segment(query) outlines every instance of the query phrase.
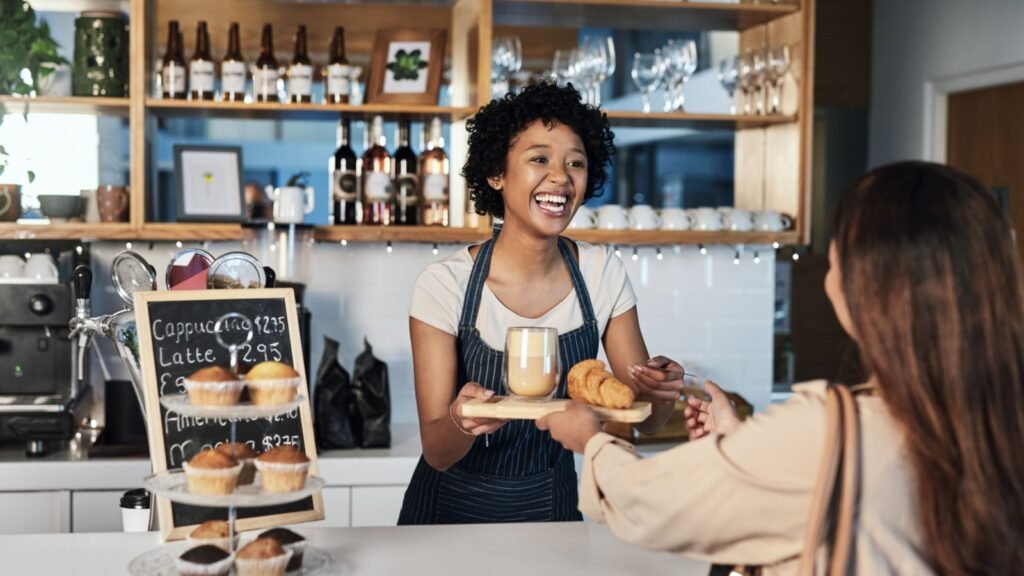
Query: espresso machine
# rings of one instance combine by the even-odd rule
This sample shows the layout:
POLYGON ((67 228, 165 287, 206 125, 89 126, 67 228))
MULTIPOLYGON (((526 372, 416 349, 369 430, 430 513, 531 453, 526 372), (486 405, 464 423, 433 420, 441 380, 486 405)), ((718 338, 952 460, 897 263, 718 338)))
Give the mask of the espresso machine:
POLYGON ((74 436, 82 420, 91 408, 92 392, 88 383, 78 378, 77 342, 70 340, 67 319, 72 313, 71 269, 83 258, 77 243, 45 246, 4 243, 0 251, 52 255, 57 265, 57 278, 36 279, 21 277, 0 277, 0 442, 26 442, 26 455, 39 456, 46 454, 49 443, 69 440, 74 436))

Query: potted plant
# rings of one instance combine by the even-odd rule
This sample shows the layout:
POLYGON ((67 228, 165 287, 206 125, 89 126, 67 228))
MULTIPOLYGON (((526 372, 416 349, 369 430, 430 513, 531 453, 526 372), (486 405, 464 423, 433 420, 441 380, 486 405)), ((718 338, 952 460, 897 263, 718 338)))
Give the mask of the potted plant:
POLYGON ((40 80, 52 74, 57 66, 70 64, 57 51, 58 45, 52 37, 46 20, 37 23, 35 12, 28 3, 22 0, 0 0, 0 22, 4 23, 0 28, 0 46, 4 46, 0 53, 0 94, 32 95, 37 90, 40 80))

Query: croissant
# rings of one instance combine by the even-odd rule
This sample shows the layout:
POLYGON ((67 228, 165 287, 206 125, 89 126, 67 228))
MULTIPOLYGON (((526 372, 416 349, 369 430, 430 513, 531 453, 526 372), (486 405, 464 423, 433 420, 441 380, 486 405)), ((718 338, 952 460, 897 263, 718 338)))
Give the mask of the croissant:
POLYGON ((593 405, 609 408, 620 409, 629 408, 635 400, 635 393, 631 388, 620 381, 607 371, 604 362, 595 359, 578 362, 570 371, 567 378, 568 382, 568 393, 571 398, 593 405))

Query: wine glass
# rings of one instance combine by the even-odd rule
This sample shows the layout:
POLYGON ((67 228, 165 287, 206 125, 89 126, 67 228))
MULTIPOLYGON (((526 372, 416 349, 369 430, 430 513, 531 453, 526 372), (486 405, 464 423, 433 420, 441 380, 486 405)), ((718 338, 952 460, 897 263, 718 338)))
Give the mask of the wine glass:
POLYGON ((698 59, 696 43, 692 40, 687 40, 682 44, 681 57, 681 69, 682 73, 678 96, 678 101, 675 107, 677 111, 683 111, 684 107, 685 97, 684 92, 686 84, 697 68, 698 59))
POLYGON ((502 381, 504 388, 509 396, 525 400, 542 401, 550 399, 554 394, 560 381, 561 369, 557 329, 549 327, 509 327, 507 333, 503 361, 502 381))
POLYGON ((734 96, 738 80, 738 60, 736 56, 732 56, 724 59, 720 62, 718 76, 719 81, 728 94, 730 103, 730 114, 736 114, 736 106, 734 96))
POLYGON ((777 114, 781 113, 781 94, 785 76, 789 69, 791 60, 789 46, 784 44, 770 49, 768 56, 769 68, 769 77, 774 87, 772 99, 771 110, 772 114, 777 114))
POLYGON ((747 115, 751 114, 750 97, 749 95, 755 85, 755 81, 753 69, 753 60, 752 56, 749 52, 738 58, 737 69, 738 67, 738 82, 743 98, 743 114, 747 115))
POLYGON ((564 50, 560 49, 555 51, 552 62, 552 77, 559 85, 563 86, 575 79, 575 72, 573 68, 575 49, 564 50))
POLYGON ((751 55, 752 71, 755 97, 755 111, 757 115, 763 115, 765 112, 765 100, 763 91, 765 90, 768 78, 768 69, 767 48, 762 48, 754 51, 751 55))
POLYGON ((661 84, 665 71, 665 64, 659 49, 651 53, 641 53, 637 51, 634 55, 631 76, 636 87, 642 92, 643 100, 643 113, 650 113, 650 94, 661 84))
POLYGON ((683 76, 684 58, 685 60, 684 52, 685 50, 681 41, 670 39, 662 49, 662 53, 665 63, 665 78, 666 96, 663 109, 666 112, 671 112, 676 109, 678 94, 683 76))

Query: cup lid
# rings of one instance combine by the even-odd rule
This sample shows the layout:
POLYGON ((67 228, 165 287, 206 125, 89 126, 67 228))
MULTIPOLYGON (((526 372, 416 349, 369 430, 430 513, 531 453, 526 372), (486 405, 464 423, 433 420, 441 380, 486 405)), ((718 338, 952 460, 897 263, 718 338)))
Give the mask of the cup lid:
POLYGON ((147 490, 139 488, 127 491, 122 496, 120 500, 120 508, 147 509, 150 507, 150 494, 147 490))

